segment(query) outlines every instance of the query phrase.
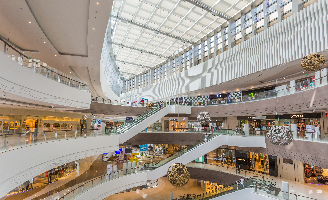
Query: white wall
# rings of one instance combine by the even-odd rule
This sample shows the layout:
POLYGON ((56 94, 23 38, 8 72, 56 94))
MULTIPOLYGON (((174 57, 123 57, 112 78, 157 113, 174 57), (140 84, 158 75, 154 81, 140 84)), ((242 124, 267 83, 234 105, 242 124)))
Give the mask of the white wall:
POLYGON ((34 101, 49 103, 56 107, 57 105, 62 106, 66 106, 74 108, 82 108, 86 109, 90 108, 91 99, 91 95, 89 92, 80 90, 63 84, 58 82, 54 80, 49 79, 42 75, 36 73, 31 69, 20 65, 16 62, 10 59, 7 55, 0 53, 0 72, 0 87, 2 91, 33 100, 34 101))
POLYGON ((278 176, 289 180, 299 182, 304 183, 304 166, 302 162, 298 161, 293 161, 293 164, 285 163, 283 163, 283 159, 282 157, 278 157, 278 163, 277 161, 278 169, 278 176), (294 166, 295 164, 295 168, 294 166))
POLYGON ((117 193, 126 189, 145 184, 147 180, 155 180, 166 175, 168 167, 175 163, 181 163, 186 164, 199 157, 223 145, 232 145, 237 146, 238 144, 242 147, 265 147, 265 137, 246 137, 236 136, 220 135, 214 139, 202 145, 191 151, 186 153, 181 156, 154 170, 126 176, 109 181, 99 185, 96 187, 89 190, 81 195, 76 199, 83 200, 88 200, 92 199, 94 200, 103 199, 115 193, 117 193), (237 140, 242 141, 237 143, 237 140))
POLYGON ((83 138, 53 141, 45 143, 44 142, 36 144, 30 145, 27 147, 17 148, 8 152, 0 153, 0 197, 3 196, 16 187, 20 185, 24 182, 31 179, 39 174, 56 167, 69 162, 74 161, 91 156, 114 151, 118 149, 119 139, 119 135, 112 135, 110 136, 104 136, 83 138))

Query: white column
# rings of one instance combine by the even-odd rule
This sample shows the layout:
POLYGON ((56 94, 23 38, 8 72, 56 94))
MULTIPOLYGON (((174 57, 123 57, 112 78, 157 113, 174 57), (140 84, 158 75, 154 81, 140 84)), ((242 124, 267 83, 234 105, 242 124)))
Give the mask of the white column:
POLYGON ((296 88, 295 80, 291 80, 293 81, 290 81, 290 89, 289 87, 290 94, 294 94, 295 92, 295 86, 296 88))
POLYGON ((244 130, 243 130, 245 134, 245 136, 249 136, 249 124, 244 124, 244 130))
POLYGON ((289 200, 289 183, 287 182, 282 181, 282 185, 283 199, 289 200))
POLYGON ((291 129, 293 136, 294 139, 297 139, 297 124, 291 124, 291 129))
POLYGON ((280 0, 278 0, 277 3, 277 8, 278 18, 278 22, 279 24, 282 20, 282 15, 280 3, 280 0))
POLYGON ((213 54, 214 52, 214 57, 218 56, 217 55, 218 47, 217 48, 218 44, 218 43, 215 37, 215 35, 218 33, 214 32, 214 48, 213 52, 214 50, 213 54))
POLYGON ((245 23, 244 19, 245 13, 241 12, 241 27, 242 41, 243 43, 245 40, 245 29, 243 27, 244 21, 245 23))
POLYGON ((127 173, 127 163, 123 163, 123 175, 126 175, 127 173))
POLYGON ((225 49, 224 48, 223 35, 224 37, 222 26, 221 27, 221 34, 222 48, 222 53, 223 53, 225 49))
MULTIPOLYGON (((265 0, 263 3, 264 20, 264 30, 267 30, 268 24, 268 22, 267 17, 268 17, 266 13, 267 5, 265 0)), ((254 14, 253 8, 252 11, 254 14)), ((278 3, 277 1, 276 3, 278 3)))
POLYGON ((299 4, 298 0, 292 0, 292 12, 293 14, 299 12, 299 4))
POLYGON ((205 48, 205 41, 201 41, 201 60, 202 64, 204 62, 205 50, 204 52, 205 48))
POLYGON ((315 74, 315 87, 320 87, 321 86, 320 79, 320 72, 322 71, 316 71, 315 74))
POLYGON ((326 85, 327 83, 327 68, 323 68, 325 69, 321 69, 321 83, 322 85, 326 85))
MULTIPOLYGON (((254 6, 252 3, 251 7, 251 11, 252 19, 251 18, 252 22, 252 37, 255 36, 255 28, 254 17, 255 19, 254 10, 254 6)), ((265 12, 267 11, 264 10, 264 19, 266 16, 265 12)), ((264 5, 265 5, 266 5, 264 1, 263 4, 264 5)), ((263 6, 263 10, 264 8, 264 6, 263 6)))
POLYGON ((136 163, 136 161, 133 161, 132 163, 132 167, 131 172, 134 173, 135 173, 136 163))
POLYGON ((131 163, 130 160, 127 164, 127 174, 131 174, 131 163))
POLYGON ((227 36, 228 34, 228 40, 227 38, 228 42, 228 49, 231 49, 232 48, 231 35, 231 24, 232 22, 229 18, 228 23, 228 31, 227 36))

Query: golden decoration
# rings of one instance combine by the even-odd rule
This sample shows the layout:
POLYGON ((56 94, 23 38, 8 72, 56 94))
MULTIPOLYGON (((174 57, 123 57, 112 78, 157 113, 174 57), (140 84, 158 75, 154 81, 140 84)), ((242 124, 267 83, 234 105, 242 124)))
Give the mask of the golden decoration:
POLYGON ((168 169, 167 174, 168 179, 171 183, 171 184, 175 186, 180 187, 187 184, 189 180, 190 176, 190 174, 188 171, 186 166, 181 163, 174 163, 176 164, 172 164, 168 169))
POLYGON ((302 66, 304 70, 309 71, 316 71, 320 70, 323 66, 325 62, 325 58, 322 54, 318 53, 313 53, 304 57, 301 62, 301 66, 302 66))

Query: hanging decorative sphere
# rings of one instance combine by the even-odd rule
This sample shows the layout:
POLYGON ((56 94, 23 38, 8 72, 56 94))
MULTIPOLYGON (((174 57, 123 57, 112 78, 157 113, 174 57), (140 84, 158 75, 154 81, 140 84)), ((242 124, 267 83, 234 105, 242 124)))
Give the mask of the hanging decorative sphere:
POLYGON ((209 123, 211 121, 210 116, 208 112, 200 112, 197 118, 197 121, 201 123, 201 125, 205 125, 209 123))
POLYGON ((304 70, 309 71, 316 71, 320 70, 323 66, 325 62, 325 57, 321 54, 317 53, 313 53, 304 57, 301 62, 301 66, 302 66, 304 70))
POLYGON ((188 171, 186 166, 181 163, 174 163, 176 164, 172 164, 168 169, 167 174, 168 179, 172 185, 179 187, 180 187, 187 184, 189 180, 190 176, 190 174, 188 171))
POLYGON ((290 144, 293 140, 293 136, 292 131, 288 128, 290 127, 282 126, 272 126, 270 130, 268 131, 266 136, 272 144, 278 145, 282 145, 282 146, 290 144))

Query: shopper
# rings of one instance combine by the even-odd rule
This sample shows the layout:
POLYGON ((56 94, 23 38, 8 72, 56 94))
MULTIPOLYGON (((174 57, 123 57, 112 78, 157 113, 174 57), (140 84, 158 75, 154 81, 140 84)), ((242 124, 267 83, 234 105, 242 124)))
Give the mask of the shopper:
POLYGON ((244 189, 244 179, 242 178, 241 177, 240 182, 241 189, 244 189))
POLYGON ((239 188, 239 180, 236 181, 237 187, 237 191, 239 188))

